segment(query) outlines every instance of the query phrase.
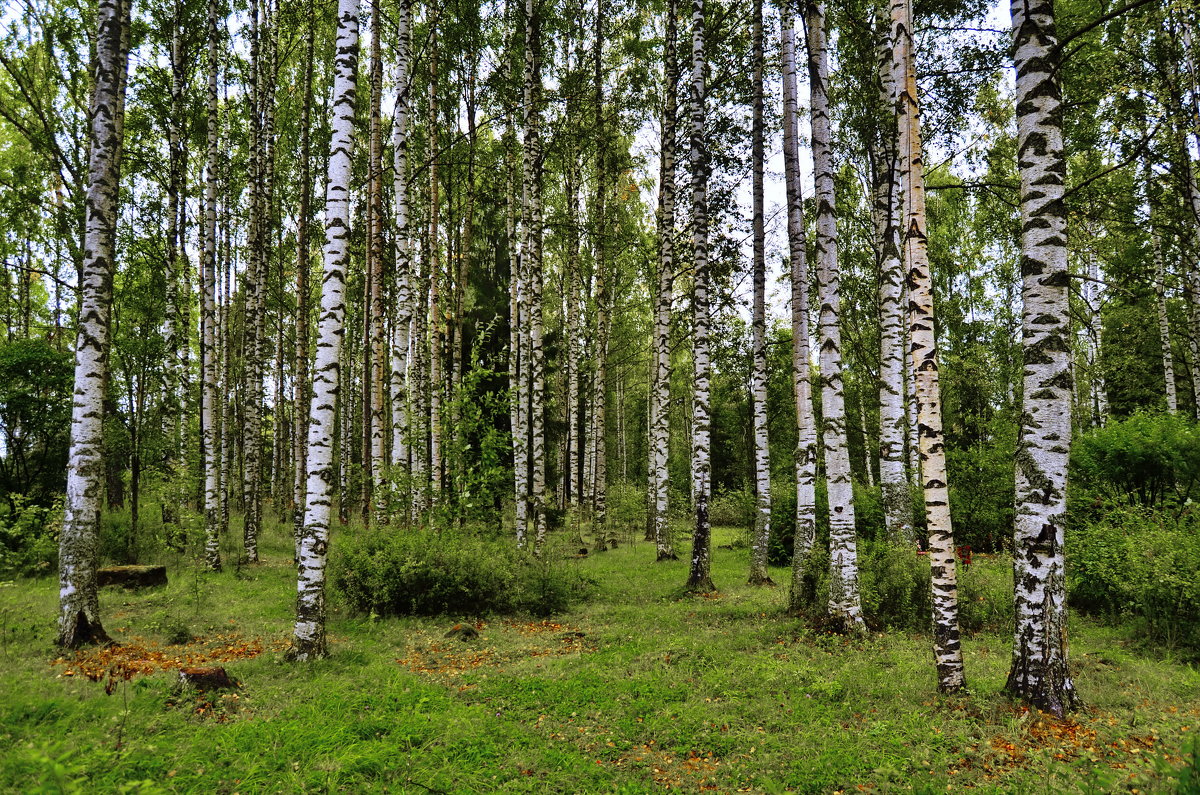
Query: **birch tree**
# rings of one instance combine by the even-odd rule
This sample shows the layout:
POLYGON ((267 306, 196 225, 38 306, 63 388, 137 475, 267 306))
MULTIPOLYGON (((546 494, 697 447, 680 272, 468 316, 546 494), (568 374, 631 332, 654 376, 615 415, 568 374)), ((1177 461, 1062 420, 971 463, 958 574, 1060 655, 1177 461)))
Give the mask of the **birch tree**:
POLYGON ((706 132, 704 6, 703 0, 692 0, 692 71, 690 87, 690 110, 691 114, 690 151, 692 201, 693 287, 693 378, 692 473, 694 512, 693 546, 687 589, 696 593, 716 590, 710 575, 711 533, 709 501, 711 487, 710 408, 709 300, 708 221, 707 191, 708 165, 706 132))
POLYGON ((349 197, 358 47, 358 0, 338 0, 330 152, 327 175, 324 262, 312 409, 309 425, 309 469, 303 533, 300 540, 296 620, 289 658, 304 661, 326 656, 325 615, 325 574, 335 474, 332 457, 335 428, 335 404, 338 398, 340 359, 345 319, 345 287, 349 231, 349 197))
POLYGON ((767 566, 771 508, 769 451, 767 421, 767 373, 765 291, 766 285, 764 187, 765 175, 764 136, 764 45, 762 0, 754 0, 752 13, 753 105, 752 117, 753 285, 752 411, 755 446, 756 499, 754 528, 750 559, 749 583, 753 585, 773 585, 767 566))
POLYGON ((915 64, 911 0, 893 0, 891 7, 892 35, 904 83, 897 103, 901 176, 904 184, 904 251, 908 274, 909 338, 918 429, 919 467, 929 539, 929 556, 933 602, 934 655, 940 692, 955 692, 965 686, 958 620, 957 576, 944 441, 932 284, 929 266, 921 133, 915 64))
POLYGON ((217 320, 215 300, 217 257, 217 173, 219 152, 218 81, 219 57, 218 0, 209 0, 207 12, 207 143, 201 264, 202 270, 202 368, 203 390, 201 426, 205 484, 204 499, 205 562, 208 570, 221 570, 220 537, 220 453, 216 428, 217 413, 220 402, 217 379, 220 350, 215 332, 217 320))
POLYGON ((837 251, 837 233, 828 95, 828 47, 825 28, 826 19, 824 2, 808 0, 805 11, 811 98, 811 137, 817 205, 816 246, 820 300, 820 355, 823 420, 822 437, 824 441, 830 522, 830 592, 828 609, 832 619, 851 632, 864 629, 858 585, 855 513, 846 427, 839 320, 840 278, 837 251))
POLYGON ((789 596, 789 612, 795 614, 802 609, 808 558, 815 541, 816 525, 816 499, 815 494, 817 451, 817 438, 813 409, 810 364, 808 284, 810 280, 800 170, 797 71, 794 23, 790 5, 785 3, 781 11, 781 39, 783 110, 783 143, 790 266, 792 345, 792 380, 797 430, 795 461, 796 506, 792 574, 789 596))
POLYGON ((78 329, 75 347, 74 390, 68 459, 65 511, 59 542, 59 597, 57 645, 66 648, 111 641, 100 620, 96 575, 103 482, 103 445, 104 391, 108 376, 108 356, 125 103, 131 7, 131 0, 99 0, 96 15, 97 29, 92 91, 89 110, 89 147, 85 212, 85 228, 78 329))
POLYGON ((1018 164, 1021 182, 1021 246, 1023 354, 1023 397, 1016 463, 1016 510, 1014 532, 1014 646, 1006 690, 1059 717, 1080 703, 1068 668, 1065 573, 1063 552, 1068 463, 1070 450, 1072 389, 1070 363, 1065 191, 1066 166, 1063 145, 1058 45, 1052 0, 1011 0, 1018 136, 1018 164))
MULTIPOLYGON (((309 370, 310 325, 310 221, 312 197, 311 150, 311 117, 313 98, 313 77, 315 34, 313 0, 309 0, 306 10, 304 91, 300 124, 300 193, 297 229, 297 240, 295 346, 295 368, 293 390, 294 417, 293 428, 293 498, 294 502, 293 535, 297 545, 302 531, 307 471, 307 440, 311 384, 309 370)), ((299 557, 298 546, 294 557, 299 557)))
POLYGON ((411 258, 409 223, 410 209, 408 164, 409 154, 409 125, 411 93, 412 0, 400 0, 397 29, 395 78, 396 94, 393 128, 393 189, 395 206, 394 253, 394 314, 391 341, 391 362, 390 385, 392 435, 391 464, 396 477, 406 479, 409 460, 409 421, 410 404, 407 386, 410 340, 409 334, 412 315, 411 258))

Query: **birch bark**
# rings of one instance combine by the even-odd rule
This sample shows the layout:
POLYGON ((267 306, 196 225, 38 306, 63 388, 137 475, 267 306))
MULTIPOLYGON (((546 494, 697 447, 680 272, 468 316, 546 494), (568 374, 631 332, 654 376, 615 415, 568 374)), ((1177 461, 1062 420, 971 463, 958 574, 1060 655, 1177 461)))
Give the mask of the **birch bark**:
POLYGON ((85 203, 85 229, 78 330, 75 348, 75 370, 64 521, 59 544, 59 575, 58 646, 68 648, 111 641, 100 621, 96 576, 98 538, 103 487, 103 394, 107 376, 116 234, 131 7, 129 0, 99 0, 97 7, 97 30, 89 131, 88 182, 85 203))
POLYGON ((326 193, 326 236, 316 363, 314 369, 313 403, 309 425, 309 471, 303 534, 300 541, 296 620, 289 658, 301 661, 327 656, 325 625, 325 573, 335 475, 332 462, 333 434, 336 428, 335 405, 338 397, 340 360, 345 321, 345 283, 348 260, 349 199, 358 42, 358 0, 339 0, 331 126, 331 140, 326 193))
POLYGON ((1016 459, 1016 513, 1014 531, 1015 630, 1012 662, 1005 689, 1058 717, 1080 704, 1068 667, 1065 573, 1063 552, 1068 463, 1071 437, 1071 398, 1066 217, 1063 201, 1066 172, 1053 0, 1011 0, 1018 133, 1018 164, 1021 178, 1023 334, 1024 377, 1021 424, 1016 459))
POLYGON ((219 55, 218 0, 208 0, 207 35, 208 74, 207 79, 207 117, 204 231, 202 238, 202 310, 203 314, 202 355, 203 398, 201 424, 205 482, 204 499, 204 527, 206 567, 218 572, 222 565, 220 551, 220 452, 216 430, 217 407, 221 401, 217 386, 220 351, 215 333, 217 320, 215 307, 217 236, 217 173, 219 153, 218 80, 219 55))

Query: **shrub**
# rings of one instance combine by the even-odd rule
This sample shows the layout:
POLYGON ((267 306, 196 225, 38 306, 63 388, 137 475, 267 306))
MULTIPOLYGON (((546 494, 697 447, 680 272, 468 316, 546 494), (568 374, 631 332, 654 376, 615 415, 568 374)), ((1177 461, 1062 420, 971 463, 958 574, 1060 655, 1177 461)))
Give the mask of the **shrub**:
POLYGON ((527 613, 543 617, 564 610, 587 595, 589 584, 548 548, 540 561, 514 549, 510 540, 486 540, 473 535, 425 530, 399 531, 388 528, 339 539, 332 547, 330 580, 333 588, 354 611, 384 615, 470 615, 527 613))
POLYGON ((61 497, 50 507, 32 504, 23 495, 10 495, 9 502, 13 509, 7 514, 0 517, 0 574, 8 575, 31 576, 53 572, 57 566, 58 538, 62 525, 63 511, 61 497))
POLYGON ((720 488, 712 495, 709 511, 710 521, 713 526, 724 526, 747 527, 752 526, 754 521, 755 497, 753 490, 748 488, 737 490, 720 488))
POLYGON ((1072 447, 1071 466, 1076 502, 1082 505, 1116 499, 1146 506, 1173 506, 1185 504, 1200 481, 1200 426, 1180 415, 1138 413, 1124 420, 1114 420, 1104 427, 1082 435, 1072 447))
POLYGON ((1067 581, 1069 597, 1074 607, 1114 619, 1132 620, 1138 633, 1154 644, 1200 653, 1200 516, 1191 508, 1178 513, 1155 511, 1147 507, 1109 504, 1105 513, 1095 521, 1078 523, 1067 532, 1067 581))

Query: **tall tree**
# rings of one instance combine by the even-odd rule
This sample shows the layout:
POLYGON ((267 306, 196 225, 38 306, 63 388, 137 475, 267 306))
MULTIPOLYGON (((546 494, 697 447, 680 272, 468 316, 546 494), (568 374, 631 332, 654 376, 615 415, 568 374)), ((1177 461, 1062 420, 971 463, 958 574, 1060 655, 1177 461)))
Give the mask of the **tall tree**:
POLYGON ((817 275, 820 297, 820 352, 823 428, 830 521, 830 582, 829 611, 831 618, 848 630, 864 629, 857 575, 858 568, 855 529, 855 513, 846 427, 839 314, 841 297, 828 93, 828 50, 825 5, 819 0, 806 0, 805 13, 811 98, 811 137, 817 205, 816 243, 817 275))
POLYGON ((781 10, 781 39, 783 106, 783 143, 790 265, 792 348, 792 381, 797 432, 795 453, 796 503, 792 577, 789 595, 789 612, 797 613, 804 604, 804 582, 809 554, 815 541, 816 525, 816 496, 817 437, 813 408, 810 361, 808 288, 810 279, 800 171, 797 69, 794 23, 789 2, 781 10))
POLYGON ((401 0, 400 4, 396 49, 396 95, 393 128, 393 188, 395 207, 394 247, 395 253, 394 282, 395 286, 393 328, 391 342, 391 410, 392 432, 391 463, 396 477, 403 479, 409 473, 405 471, 409 462, 409 429, 410 397, 407 387, 407 372, 410 365, 410 325, 412 316, 411 259, 409 220, 410 215, 408 162, 409 152, 409 126, 411 91, 412 0, 401 0))
POLYGON ((201 425, 204 460, 204 520, 206 565, 211 570, 220 570, 222 564, 220 550, 220 454, 216 424, 220 403, 217 379, 220 353, 216 332, 217 316, 215 299, 217 259, 217 175, 219 152, 218 81, 219 57, 218 0, 209 0, 207 12, 207 123, 204 210, 201 259, 202 275, 202 344, 201 348, 203 392, 201 425))
POLYGON ((692 71, 690 87, 690 109, 691 115, 690 150, 692 203, 693 285, 693 379, 692 474, 694 512, 693 547, 687 587, 690 591, 705 592, 716 590, 710 575, 711 533, 709 502, 711 486, 711 436, 709 322, 710 305, 709 301, 710 273, 708 242, 708 206, 707 191, 708 169, 705 99, 705 73, 707 62, 705 49, 703 0, 692 0, 692 71))
POLYGON ((297 607, 290 659, 303 661, 326 656, 325 614, 325 575, 335 474, 333 467, 333 436, 336 431, 335 405, 338 398, 340 359, 345 322, 345 289, 349 232, 349 198, 358 48, 358 0, 338 0, 330 152, 327 173, 324 266, 311 416, 309 423, 309 467, 304 526, 300 542, 297 607))
POLYGON ((899 128, 901 173, 904 186, 904 240, 909 308, 909 338, 918 424, 919 466, 929 540, 929 554, 933 600, 934 653, 940 691, 954 692, 965 686, 958 620, 956 561, 950 510, 948 480, 944 442, 932 282, 929 265, 922 148, 911 0, 893 0, 891 7, 892 37, 904 82, 896 104, 899 128))
POLYGON ((64 522, 59 541, 59 578, 58 645, 67 649, 110 640, 100 620, 96 575, 103 480, 103 441, 104 391, 107 383, 113 281, 130 30, 131 0, 98 0, 92 95, 89 110, 89 152, 78 332, 75 347, 74 399, 72 412, 64 522))
POLYGON ((752 352, 752 408, 755 449, 756 500, 753 539, 751 548, 749 582, 754 585, 774 585, 766 568, 771 526, 770 466, 767 419, 767 374, 765 297, 766 289, 766 248, 764 194, 765 172, 764 140, 765 134, 764 111, 764 45, 762 0, 754 0, 752 13, 753 105, 752 113, 753 291, 752 327, 753 331, 752 352))
POLYGON ((668 509, 668 462, 670 438, 669 418, 670 398, 670 333, 675 261, 675 224, 677 105, 678 63, 678 0, 669 0, 664 45, 664 73, 657 224, 658 241, 657 288, 655 296, 653 370, 649 424, 651 439, 651 522, 657 561, 676 559, 671 539, 668 509))
POLYGON ((1012 660, 1006 690, 1059 717, 1080 703, 1068 668, 1064 539, 1068 463, 1070 450, 1072 381, 1070 364, 1066 213, 1063 201, 1066 180, 1058 41, 1052 0, 1013 0, 1010 7, 1013 34, 1022 225, 1021 244, 1023 355, 1024 370, 1021 420, 1016 462, 1016 514, 1014 526, 1014 600, 1015 628, 1012 660))
MULTIPOLYGON (((293 400, 294 410, 293 433, 293 535, 297 545, 303 528, 307 467, 307 439, 309 420, 311 383, 309 374, 311 266, 310 251, 310 222, 312 198, 311 147, 311 124, 315 35, 314 0, 309 0, 306 7, 304 72, 302 78, 304 85, 300 124, 300 192, 297 226, 296 302, 293 400)), ((298 546, 295 555, 298 560, 298 546)))

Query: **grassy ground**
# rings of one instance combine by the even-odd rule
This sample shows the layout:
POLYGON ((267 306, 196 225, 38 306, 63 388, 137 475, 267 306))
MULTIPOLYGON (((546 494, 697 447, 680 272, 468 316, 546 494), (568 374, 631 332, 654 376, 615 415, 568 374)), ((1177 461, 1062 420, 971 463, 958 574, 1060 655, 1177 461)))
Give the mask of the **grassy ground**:
MULTIPOLYGON (((334 611, 330 621, 333 657, 307 666, 282 662, 293 609, 294 578, 287 538, 277 530, 264 544, 265 564, 204 577, 183 559, 172 562, 168 587, 135 593, 105 588, 101 600, 106 626, 127 648, 63 659, 51 648, 56 585, 48 578, 0 584, 0 791, 241 792, 262 791, 521 792, 833 791, 1174 792, 1200 729, 1200 676, 1194 668, 1134 653, 1117 630, 1077 619, 1071 625, 1076 685, 1089 706, 1065 723, 1027 712, 1000 695, 1010 646, 1000 635, 978 634, 964 643, 970 694, 937 697, 928 636, 901 633, 873 634, 853 640, 813 633, 780 613, 782 590, 748 588, 746 553, 718 549, 713 573, 720 595, 684 597, 686 562, 653 564, 653 546, 644 543, 565 563, 596 581, 594 600, 552 620, 471 620, 480 636, 470 641, 446 638, 453 619, 374 620, 334 611), (236 695, 199 694, 177 689, 175 666, 215 660, 243 683, 236 695)), ((716 544, 728 543, 733 531, 717 532, 716 544)))

